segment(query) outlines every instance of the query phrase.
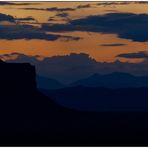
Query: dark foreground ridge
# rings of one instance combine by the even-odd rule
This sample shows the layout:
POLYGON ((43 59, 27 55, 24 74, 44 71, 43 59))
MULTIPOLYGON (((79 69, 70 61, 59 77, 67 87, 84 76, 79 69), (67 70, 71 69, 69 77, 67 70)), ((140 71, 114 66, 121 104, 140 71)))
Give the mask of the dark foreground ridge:
POLYGON ((35 75, 35 67, 28 64, 9 64, 0 62, 0 120, 0 145, 7 146, 139 146, 148 145, 148 125, 148 112, 98 112, 100 113, 78 111, 65 108, 57 104, 49 98, 40 93, 36 88, 35 75))
POLYGON ((52 90, 53 89, 49 90, 40 89, 41 92, 50 97, 54 99, 55 101, 63 106, 75 109, 77 110, 102 112, 102 111, 106 112, 117 111, 115 112, 124 111, 124 112, 131 111, 148 111, 148 88, 144 87, 136 88, 119 88, 115 89, 99 87, 93 87, 77 86, 75 87, 69 87, 60 89, 52 90))

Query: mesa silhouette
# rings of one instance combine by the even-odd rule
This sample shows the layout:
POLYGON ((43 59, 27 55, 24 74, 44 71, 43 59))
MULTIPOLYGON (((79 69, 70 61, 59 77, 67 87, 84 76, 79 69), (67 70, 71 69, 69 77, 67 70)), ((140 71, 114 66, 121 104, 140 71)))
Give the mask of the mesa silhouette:
POLYGON ((131 145, 148 145, 147 138, 148 126, 148 117, 147 119, 148 112, 101 112, 95 113, 97 112, 79 111, 63 107, 53 101, 55 99, 45 96, 37 90, 36 81, 36 76, 35 67, 27 63, 19 64, 20 63, 12 64, 5 63, 1 61, 0 66, 1 73, 0 74, 0 120, 1 118, 0 127, 0 145, 3 146, 97 146, 108 146, 115 146, 122 145, 120 146, 131 145))
POLYGON ((61 113, 65 110, 64 109, 47 97, 38 92, 36 84, 36 74, 35 67, 31 65, 28 63, 18 64, 20 63, 9 63, 9 64, 2 61, 0 61, 0 113, 1 117, 0 128, 1 132, 0 137, 1 138, 0 145, 10 145, 15 143, 15 145, 22 144, 23 144, 22 140, 23 141, 27 140, 27 137, 30 137, 30 141, 32 138, 32 144, 33 142, 32 134, 36 137, 40 137, 40 133, 47 131, 43 128, 45 128, 49 127, 49 121, 51 127, 52 125, 54 120, 54 125, 56 125, 56 121, 54 118, 57 118, 56 114, 61 113), (50 119, 48 118, 50 115, 50 119))

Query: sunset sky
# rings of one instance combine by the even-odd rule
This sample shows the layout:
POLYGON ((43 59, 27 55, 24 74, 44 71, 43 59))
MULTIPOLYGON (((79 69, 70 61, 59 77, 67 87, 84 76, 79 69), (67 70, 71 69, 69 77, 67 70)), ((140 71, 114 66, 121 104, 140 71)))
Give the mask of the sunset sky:
MULTIPOLYGON (((148 41, 135 41, 131 38, 118 37, 118 33, 87 31, 89 30, 84 31, 78 30, 66 31, 62 31, 53 32, 51 31, 45 33, 55 34, 63 36, 69 36, 79 38, 79 39, 68 38, 64 37, 60 37, 55 40, 51 40, 37 39, 36 38, 30 39, 21 39, 21 38, 10 40, 5 39, 1 38, 0 43, 0 54, 13 53, 11 52, 23 53, 27 55, 39 55, 45 57, 53 56, 58 55, 66 55, 72 53, 87 53, 93 58, 98 61, 116 61, 114 60, 138 62, 144 60, 140 58, 127 58, 117 57, 117 55, 122 54, 129 53, 146 52, 148 48, 148 41)), ((59 24, 68 23, 69 21, 87 17, 92 16, 96 16, 114 13, 124 13, 143 14, 148 14, 148 3, 128 2, 82 2, 22 2, 0 4, 0 11, 1 13, 13 16, 15 19, 15 23, 11 23, 6 21, 1 21, 0 25, 15 25, 16 21, 20 25, 32 25, 41 28, 42 23, 51 24, 59 24), (60 10, 62 8, 72 8, 72 10, 60 10), (54 8, 54 7, 58 9, 46 11, 45 9, 54 8), (27 20, 23 18, 28 18, 28 17, 33 19, 27 20)))
MULTIPOLYGON (((50 58, 63 57, 65 60, 68 54, 74 53, 81 56, 87 55, 92 61, 104 63, 104 62, 113 63, 112 66, 111 71, 117 71, 113 64, 118 61, 125 65, 125 63, 147 63, 148 53, 148 2, 0 2, 0 58, 3 60, 16 60, 18 56, 25 56, 31 59, 25 61, 29 62, 34 59, 41 61, 50 58)), ((148 70, 144 67, 141 71, 137 71, 136 66, 131 73, 143 74, 147 74, 148 70)), ((47 72, 47 68, 43 69, 41 67, 40 72, 44 75, 48 75, 52 73, 51 70, 47 72)), ((98 72, 98 67, 97 70, 90 70, 89 73, 98 72)), ((51 64, 49 62, 45 64, 47 67, 51 64)), ((125 72, 129 72, 129 66, 125 71, 125 72)), ((51 77, 56 77, 54 72, 51 77)), ((117 67, 124 71, 122 67, 117 67)), ((106 68, 102 68, 100 72, 101 72, 106 68)), ((62 66, 58 70, 54 70, 57 72, 62 66)))

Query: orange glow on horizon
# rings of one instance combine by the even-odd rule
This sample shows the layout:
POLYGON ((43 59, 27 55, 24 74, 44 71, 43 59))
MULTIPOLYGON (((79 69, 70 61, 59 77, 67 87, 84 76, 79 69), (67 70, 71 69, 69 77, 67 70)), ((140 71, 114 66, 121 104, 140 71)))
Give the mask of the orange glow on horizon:
MULTIPOLYGON (((76 32, 60 33, 56 34, 73 36, 83 38, 78 41, 63 41, 61 38, 55 41, 35 40, 0 40, 0 54, 4 54, 16 52, 21 53, 28 55, 39 55, 45 57, 49 57, 57 55, 66 55, 72 53, 86 53, 90 55, 90 57, 94 58, 95 60, 105 62, 103 61, 110 62, 118 60, 125 62, 128 61, 135 62, 139 62, 144 59, 133 59, 117 58, 116 55, 124 53, 129 53, 141 51, 148 51, 148 42, 134 42, 130 40, 118 38, 116 34, 108 34, 81 32, 76 32), (102 44, 112 44, 115 43, 125 44, 125 46, 106 46, 102 46, 102 44)), ((100 5, 96 6, 96 3, 100 2, 40 2, 40 4, 35 5, 35 4, 24 6, 19 5, 15 6, 0 6, 0 10, 2 13, 11 15, 15 17, 20 18, 31 16, 36 19, 40 23, 47 23, 48 18, 55 16, 58 12, 52 12, 33 10, 24 10, 20 8, 48 8, 53 7, 64 8, 66 7, 75 8, 79 5, 89 4, 93 7, 68 12, 70 18, 75 19, 89 16, 90 15, 99 15, 111 12, 120 12, 143 13, 148 13, 148 9, 147 8, 148 4, 139 4, 133 3, 126 5, 108 5, 104 6, 100 5)), ((62 21, 57 22, 61 23, 62 21)))

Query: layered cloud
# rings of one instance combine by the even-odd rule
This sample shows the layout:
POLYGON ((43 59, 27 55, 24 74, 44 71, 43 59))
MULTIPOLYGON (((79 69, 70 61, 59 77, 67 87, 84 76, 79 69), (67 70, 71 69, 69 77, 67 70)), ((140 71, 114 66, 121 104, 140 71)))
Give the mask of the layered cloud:
POLYGON ((125 46, 127 44, 117 43, 113 43, 111 44, 101 44, 101 46, 111 47, 110 46, 112 47, 113 46, 125 46))
POLYGON ((96 4, 99 6, 103 6, 116 5, 126 5, 131 3, 133 2, 128 1, 130 2, 126 1, 122 2, 117 1, 119 2, 111 1, 113 2, 100 2, 96 4))
POLYGON ((4 1, 0 1, 0 5, 13 5, 13 6, 17 5, 21 6, 22 5, 30 5, 35 4, 39 4, 41 3, 33 2, 27 2, 29 3, 25 2, 12 2, 4 1))
POLYGON ((110 1, 106 2, 100 2, 96 4, 99 6, 111 6, 122 5, 135 4, 147 4, 148 2, 146 1, 116 1, 118 2, 114 1, 108 2, 110 1))
POLYGON ((27 16, 29 17, 21 18, 16 18, 16 20, 23 21, 35 21, 35 19, 31 16, 27 16))
POLYGON ((69 15, 68 13, 64 12, 62 13, 55 14, 57 15, 55 16, 67 18, 69 15))
POLYGON ((78 37, 66 36, 50 34, 46 33, 46 31, 42 30, 38 27, 33 26, 29 25, 25 25, 17 23, 16 20, 22 20, 26 21, 30 20, 34 20, 35 19, 31 17, 23 18, 14 18, 13 16, 0 13, 0 39, 14 40, 15 39, 38 39, 43 40, 52 41, 56 40, 60 38, 65 39, 65 41, 74 40, 79 40, 80 38, 78 37), (10 23, 2 23, 6 21, 10 23))
POLYGON ((135 58, 142 58, 143 59, 148 58, 148 52, 146 51, 139 51, 141 52, 133 53, 125 53, 117 55, 117 57, 128 58, 132 58, 130 59, 135 58))
POLYGON ((74 8, 60 8, 56 7, 53 7, 49 8, 20 8, 18 9, 31 10, 45 11, 50 11, 53 12, 51 11, 56 12, 62 12, 69 11, 73 11, 76 9, 74 8))
POLYGON ((14 40, 15 39, 28 39, 26 40, 34 39, 38 39, 42 40, 53 41, 59 39, 63 39, 65 41, 73 40, 77 40, 81 39, 79 37, 65 36, 59 35, 49 34, 43 31, 36 27, 28 25, 15 25, 11 26, 0 26, 0 39, 14 40))
POLYGON ((6 21, 11 22, 15 22, 15 18, 13 16, 0 13, 0 21, 6 21))
POLYGON ((78 5, 77 8, 78 9, 86 8, 90 8, 91 6, 91 4, 86 4, 82 5, 78 5))
POLYGON ((123 72, 130 73, 134 75, 147 75, 148 71, 147 66, 148 66, 148 62, 146 61, 139 63, 133 63, 123 62, 117 61, 109 63, 107 62, 98 62, 93 59, 88 55, 84 53, 76 54, 73 53, 69 55, 48 57, 44 58, 39 56, 28 56, 23 54, 17 53, 14 53, 10 54, 5 54, 0 56, 1 59, 6 60, 9 62, 21 62, 19 63, 25 62, 29 62, 36 66, 37 73, 42 76, 48 77, 49 78, 53 78, 65 83, 70 83, 77 80, 88 77, 89 76, 95 73, 105 74, 113 72, 123 72))
POLYGON ((17 39, 36 39, 51 40, 56 40, 62 36, 55 35, 49 34, 48 34, 43 31, 42 31, 36 27, 35 27, 28 25, 19 25, 15 24, 17 25, 5 26, 0 26, 0 39, 6 39, 10 40, 17 39))
POLYGON ((28 10, 32 10, 45 11, 51 11, 52 13, 52 11, 56 12, 60 12, 73 11, 80 9, 89 8, 93 6, 90 4, 85 4, 83 5, 78 5, 78 6, 73 8, 69 7, 61 8, 56 7, 46 8, 18 8, 21 9, 28 10))
POLYGON ((101 15, 90 16, 83 18, 77 19, 69 21, 67 24, 43 24, 42 27, 43 30, 51 31, 55 32, 70 31, 79 31, 96 32, 112 34, 117 34, 119 38, 123 38, 128 39, 135 41, 143 42, 148 41, 148 27, 147 29, 148 23, 148 15, 146 14, 142 14, 124 13, 107 13, 109 14, 101 15))

